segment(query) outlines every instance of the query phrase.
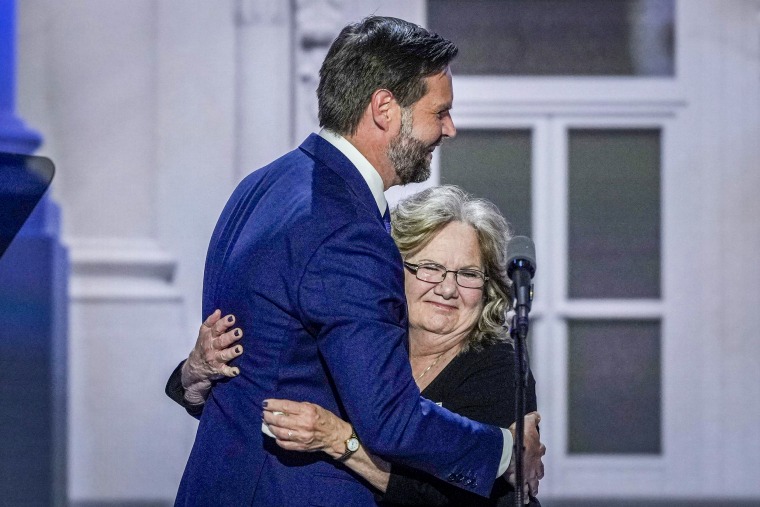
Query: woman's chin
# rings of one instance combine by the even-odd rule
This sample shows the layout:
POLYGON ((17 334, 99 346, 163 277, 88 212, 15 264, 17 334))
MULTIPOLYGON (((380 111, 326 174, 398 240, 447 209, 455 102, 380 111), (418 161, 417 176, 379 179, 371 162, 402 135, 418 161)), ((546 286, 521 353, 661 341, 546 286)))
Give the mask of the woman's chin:
POLYGON ((445 336, 454 332, 456 328, 456 323, 452 323, 450 319, 442 318, 431 318, 426 320, 419 325, 414 326, 410 324, 410 329, 415 329, 427 333, 440 336, 445 336))

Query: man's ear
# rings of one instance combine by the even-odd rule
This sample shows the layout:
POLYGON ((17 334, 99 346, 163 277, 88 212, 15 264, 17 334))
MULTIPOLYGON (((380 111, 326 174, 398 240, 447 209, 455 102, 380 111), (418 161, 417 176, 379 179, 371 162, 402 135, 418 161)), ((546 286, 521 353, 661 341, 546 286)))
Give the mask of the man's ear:
POLYGON ((373 120, 376 126, 382 130, 386 131, 391 129, 396 116, 398 115, 398 105, 392 92, 386 89, 378 89, 372 94, 370 104, 371 112, 373 120))

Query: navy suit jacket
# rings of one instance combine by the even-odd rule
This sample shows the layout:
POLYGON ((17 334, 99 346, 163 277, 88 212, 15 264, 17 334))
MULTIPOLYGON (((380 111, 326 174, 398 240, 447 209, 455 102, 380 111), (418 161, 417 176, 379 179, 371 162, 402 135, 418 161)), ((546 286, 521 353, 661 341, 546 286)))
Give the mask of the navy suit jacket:
POLYGON ((359 172, 340 151, 313 133, 299 148, 245 178, 232 195, 219 220, 210 242, 204 280, 203 315, 217 308, 236 315, 238 325, 244 329, 244 353, 233 362, 241 370, 240 376, 216 384, 206 404, 175 503, 181 505, 372 505, 375 501, 369 484, 323 453, 287 452, 261 432, 262 401, 268 397, 314 402, 350 421, 366 450, 391 461, 420 469, 482 495, 488 495, 496 476, 504 441, 500 430, 455 415, 420 397, 408 360, 406 307, 401 257, 394 243, 385 230, 375 200, 359 172))

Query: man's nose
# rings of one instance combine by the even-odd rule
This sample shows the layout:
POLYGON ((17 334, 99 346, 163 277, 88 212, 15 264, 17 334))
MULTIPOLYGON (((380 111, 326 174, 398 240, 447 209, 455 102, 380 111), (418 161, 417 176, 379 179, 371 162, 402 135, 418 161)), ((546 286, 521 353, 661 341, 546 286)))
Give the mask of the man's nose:
POLYGON ((450 114, 444 119, 442 133, 445 137, 452 138, 456 136, 457 131, 452 118, 450 114))

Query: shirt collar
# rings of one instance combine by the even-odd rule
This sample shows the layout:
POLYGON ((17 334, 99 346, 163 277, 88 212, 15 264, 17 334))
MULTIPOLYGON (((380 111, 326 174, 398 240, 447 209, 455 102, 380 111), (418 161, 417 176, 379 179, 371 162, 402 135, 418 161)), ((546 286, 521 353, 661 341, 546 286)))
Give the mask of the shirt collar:
POLYGON ((387 203, 384 193, 384 185, 381 177, 377 171, 360 151, 344 137, 330 130, 324 128, 319 131, 319 136, 331 144, 349 159, 349 160, 357 169, 367 184, 375 200, 381 215, 384 214, 387 207, 387 203))

